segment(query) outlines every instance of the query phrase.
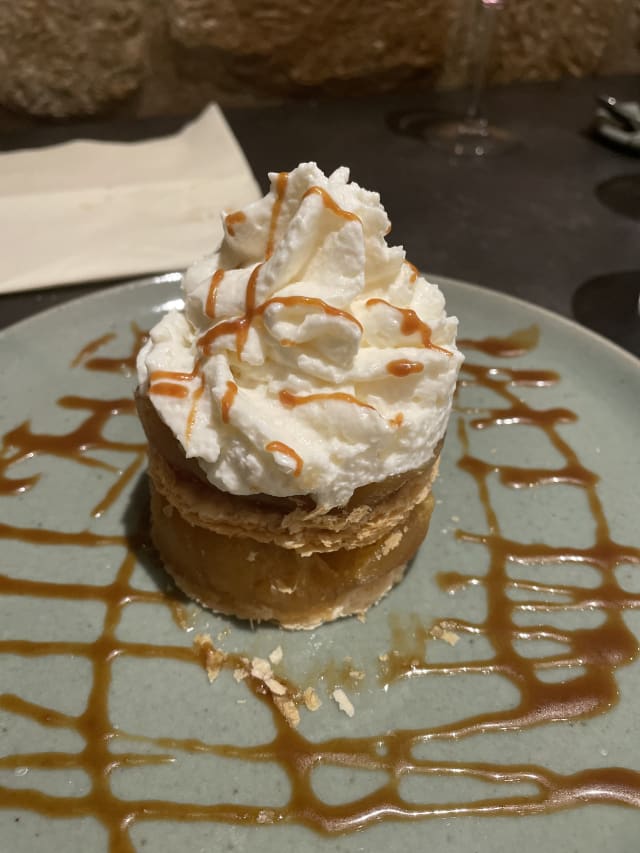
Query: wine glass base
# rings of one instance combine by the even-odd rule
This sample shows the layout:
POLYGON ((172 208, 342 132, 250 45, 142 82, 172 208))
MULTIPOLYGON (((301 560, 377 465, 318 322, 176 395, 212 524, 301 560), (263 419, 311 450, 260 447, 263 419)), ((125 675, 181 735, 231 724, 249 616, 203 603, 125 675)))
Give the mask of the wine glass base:
POLYGON ((514 135, 506 130, 489 124, 483 120, 467 120, 435 122, 425 127, 423 131, 423 138, 428 145, 436 150, 453 156, 470 157, 492 156, 504 153, 515 147, 518 141, 514 135))

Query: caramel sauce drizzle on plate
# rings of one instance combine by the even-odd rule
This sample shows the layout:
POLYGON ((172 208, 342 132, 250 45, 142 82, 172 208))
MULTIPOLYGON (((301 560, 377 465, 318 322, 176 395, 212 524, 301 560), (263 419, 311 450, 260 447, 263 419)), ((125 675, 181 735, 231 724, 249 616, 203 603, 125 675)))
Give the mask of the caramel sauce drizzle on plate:
MULTIPOLYGON (((272 711, 276 735, 258 745, 212 744, 193 739, 132 735, 114 727, 108 710, 113 661, 123 657, 169 660, 200 668, 201 656, 192 648, 181 644, 128 642, 118 637, 117 629, 127 606, 133 602, 164 603, 175 612, 179 606, 164 591, 139 589, 132 580, 140 550, 147 546, 144 534, 104 535, 88 530, 69 532, 0 523, 0 538, 44 547, 121 548, 123 555, 115 576, 106 573, 102 584, 64 583, 0 575, 0 595, 32 596, 50 601, 97 601, 105 606, 101 634, 93 641, 35 641, 3 637, 0 652, 29 658, 71 654, 89 662, 92 673, 88 702, 81 714, 67 714, 7 692, 0 695, 0 709, 46 728, 77 733, 86 745, 78 752, 24 750, 0 759, 2 769, 83 770, 91 785, 86 795, 46 794, 35 788, 1 787, 0 807, 31 812, 48 818, 94 818, 105 827, 108 853, 134 853, 129 829, 146 821, 213 822, 251 826, 297 823, 326 834, 358 831, 380 821, 479 815, 528 815, 601 802, 640 808, 640 774, 624 767, 595 767, 564 775, 531 763, 443 761, 416 757, 414 749, 423 744, 588 717, 607 711, 618 700, 616 669, 638 658, 638 641, 624 621, 624 611, 640 608, 640 596, 619 585, 615 571, 621 564, 640 564, 640 549, 613 541, 598 491, 598 477, 585 466, 557 427, 576 418, 567 408, 536 409, 517 397, 517 386, 540 387, 559 381, 553 371, 465 363, 461 383, 486 389, 500 404, 482 411, 458 409, 456 430, 462 452, 458 465, 474 484, 485 515, 486 531, 459 530, 458 538, 484 549, 490 559, 487 572, 479 576, 459 570, 440 574, 442 588, 483 587, 488 603, 487 617, 478 623, 447 618, 448 627, 462 636, 485 636, 494 652, 485 659, 439 664, 428 660, 429 633, 416 614, 412 633, 395 625, 393 639, 400 653, 389 656, 381 678, 388 684, 399 679, 498 673, 514 685, 520 698, 514 707, 489 713, 473 713, 454 723, 421 729, 404 729, 371 736, 311 741, 287 725, 267 692, 251 676, 243 682, 254 698, 272 711), (166 800, 118 799, 109 781, 114 769, 162 764, 178 752, 254 762, 273 762, 287 774, 292 789, 286 806, 271 807, 233 803, 199 804, 166 800), (513 541, 504 535, 488 484, 495 476, 508 487, 547 488, 558 482, 584 492, 594 524, 594 542, 582 547, 513 541), (471 437, 474 431, 516 429, 523 423, 543 431, 564 461, 555 469, 503 465, 498 458, 488 462, 473 454, 471 437), (404 799, 399 784, 406 775, 473 779, 504 787, 502 793, 477 800, 431 803, 404 799), (335 805, 322 801, 312 786, 312 770, 320 764, 385 772, 386 782, 360 799, 335 805), (516 580, 508 573, 511 565, 539 567, 551 563, 589 566, 598 573, 599 582, 592 587, 564 583, 560 567, 557 581, 516 580), (597 609, 604 619, 595 627, 566 630, 541 624, 523 628, 515 618, 523 610, 540 613, 597 609), (565 650, 552 656, 531 658, 518 653, 517 642, 542 638, 556 640, 565 650), (569 681, 547 682, 538 677, 547 669, 577 670, 569 681), (524 781, 536 788, 535 794, 512 794, 513 784, 524 781), (125 752, 110 750, 118 739, 134 744, 125 752), (160 750, 160 755, 135 748, 136 742, 160 750), (515 600, 510 594, 515 589, 525 595, 515 600), (405 647, 410 634, 415 647, 405 647)), ((37 434, 25 423, 4 434, 2 448, 3 501, 37 485, 37 476, 12 476, 23 460, 51 455, 108 470, 120 484, 133 476, 89 455, 94 449, 130 452, 134 472, 144 453, 140 443, 108 441, 103 431, 110 418, 133 415, 130 397, 109 400, 64 396, 57 405, 88 413, 79 426, 62 435, 37 434)), ((466 346, 498 359, 533 349, 526 335, 467 342, 466 346)), ((87 360, 87 348, 79 363, 91 370, 121 371, 116 358, 87 360)), ((127 367, 135 352, 119 360, 127 367)), ((114 498, 105 496, 104 511, 114 498)))

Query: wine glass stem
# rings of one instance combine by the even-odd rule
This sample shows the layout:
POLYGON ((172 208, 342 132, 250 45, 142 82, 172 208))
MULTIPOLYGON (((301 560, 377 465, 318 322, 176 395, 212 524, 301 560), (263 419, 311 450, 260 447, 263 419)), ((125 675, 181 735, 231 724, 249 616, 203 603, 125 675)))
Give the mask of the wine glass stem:
POLYGON ((502 6, 501 2, 494 0, 476 0, 477 8, 474 18, 472 42, 473 58, 473 75, 470 98, 465 115, 465 123, 473 124, 486 123, 486 119, 482 112, 482 99, 485 89, 489 57, 496 25, 496 16, 502 6))

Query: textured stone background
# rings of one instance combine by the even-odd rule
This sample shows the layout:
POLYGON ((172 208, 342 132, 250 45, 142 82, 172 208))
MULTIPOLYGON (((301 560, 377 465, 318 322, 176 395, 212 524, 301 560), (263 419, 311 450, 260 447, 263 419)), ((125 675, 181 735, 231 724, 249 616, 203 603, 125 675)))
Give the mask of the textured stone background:
MULTIPOLYGON (((465 61, 469 14, 473 12, 473 0, 203 0, 0 0, 0 106, 12 112, 17 122, 28 117, 75 117, 97 114, 144 115, 183 112, 197 108, 213 98, 224 104, 248 104, 286 97, 357 94, 431 86, 452 87, 467 83, 470 68, 465 61)), ((640 72, 640 0, 507 0, 499 16, 488 69, 491 81, 547 80, 569 75, 640 72)))

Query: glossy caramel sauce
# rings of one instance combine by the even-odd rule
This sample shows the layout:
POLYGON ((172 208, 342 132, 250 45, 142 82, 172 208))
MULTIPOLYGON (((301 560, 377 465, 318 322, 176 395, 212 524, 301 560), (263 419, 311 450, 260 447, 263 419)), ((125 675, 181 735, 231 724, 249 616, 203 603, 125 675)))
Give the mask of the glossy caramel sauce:
POLYGON ((248 281, 245 299, 245 312, 243 316, 219 322, 202 335, 197 342, 198 347, 204 355, 211 355, 210 345, 219 337, 228 334, 234 335, 236 339, 236 352, 239 359, 248 338, 249 329, 256 313, 256 292, 257 280, 263 264, 258 264, 252 272, 248 281))
POLYGON ((278 174, 276 181, 276 195, 272 209, 265 253, 265 259, 270 258, 273 252, 275 240, 276 231, 282 205, 286 191, 289 177, 288 173, 283 172, 278 174))
POLYGON ((279 394, 279 399, 282 405, 288 408, 326 400, 333 400, 347 403, 371 410, 376 411, 374 407, 360 400, 353 395, 345 392, 336 392, 316 393, 305 395, 297 395, 283 389, 279 394))
POLYGON ((186 386, 174 383, 175 382, 164 382, 160 381, 151 385, 148 392, 160 396, 165 396, 177 398, 186 398, 189 394, 189 390, 186 386))
POLYGON ((324 207, 336 215, 348 221, 361 222, 360 218, 354 213, 341 208, 326 190, 318 186, 312 186, 303 194, 303 199, 311 195, 318 195, 322 200, 324 207))
POLYGON ((386 367, 387 371, 394 376, 399 377, 404 377, 413 374, 419 373, 423 371, 424 367, 422 363, 404 359, 390 361, 386 367))
POLYGON ((405 259, 404 261, 405 265, 409 267, 410 271, 410 280, 409 278, 410 283, 415 283, 419 275, 419 271, 416 266, 412 263, 405 259))
POLYGON ((271 441, 266 445, 265 449, 270 452, 275 453, 280 453, 287 456, 295 462, 294 476, 298 477, 301 473, 303 468, 303 461, 299 454, 289 446, 279 441, 271 441))
MULTIPOLYGON (((95 818, 105 829, 109 853, 134 853, 130 829, 146 821, 219 822, 253 827, 294 822, 327 834, 357 831, 380 821, 482 815, 526 815, 602 802, 640 808, 640 773, 621 767, 587 768, 566 776, 535 764, 501 764, 499 753, 487 762, 446 762, 415 757, 414 747, 437 740, 482 737, 495 730, 517 730, 561 720, 578 720, 608 711, 618 700, 616 669, 638 658, 638 641, 624 621, 625 611, 640 607, 640 595, 621 588, 615 570, 622 564, 640 564, 640 549, 613 540, 598 492, 598 478, 579 458, 557 427, 576 418, 568 409, 536 409, 517 397, 517 386, 540 387, 560 380, 554 372, 501 366, 499 359, 532 350, 532 335, 469 342, 465 345, 499 360, 489 365, 464 363, 461 384, 486 389, 500 404, 481 412, 459 408, 451 428, 457 431, 462 452, 457 464, 474 485, 485 515, 486 531, 459 530, 458 537, 485 550, 489 569, 481 575, 464 572, 464 565, 437 577, 443 589, 484 588, 487 602, 487 616, 477 623, 447 618, 447 627, 459 635, 483 635, 493 651, 486 659, 449 663, 429 662, 430 631, 418 614, 396 615, 391 620, 391 647, 381 664, 381 682, 480 673, 502 675, 519 691, 515 707, 488 713, 451 709, 457 722, 430 728, 402 729, 371 736, 312 741, 287 725, 262 683, 249 676, 242 682, 254 698, 271 710, 276 733, 268 742, 244 747, 177 738, 133 736, 114 726, 108 709, 113 662, 120 657, 177 661, 186 666, 202 666, 202 651, 179 644, 128 642, 118 638, 117 628, 130 602, 165 603, 178 617, 179 605, 163 590, 141 590, 131 582, 140 549, 146 547, 145 520, 139 533, 103 536, 88 529, 72 532, 0 523, 0 538, 44 547, 121 545, 123 556, 115 575, 106 573, 102 584, 68 583, 0 576, 1 595, 33 596, 50 601, 99 601, 106 607, 102 630, 95 641, 31 641, 3 636, 0 652, 30 658, 62 654, 88 660, 93 675, 85 711, 73 716, 5 692, 0 697, 0 709, 54 731, 62 729, 79 734, 86 746, 78 752, 21 752, 0 758, 0 769, 82 769, 91 783, 87 795, 46 794, 36 789, 1 786, 0 807, 52 818, 95 818), (232 803, 200 804, 167 800, 123 800, 114 795, 109 778, 114 769, 169 762, 176 753, 204 754, 252 762, 273 762, 287 774, 292 791, 285 806, 269 807, 232 803), (494 476, 510 487, 548 488, 560 482, 584 492, 594 525, 593 542, 581 547, 515 541, 504 536, 488 486, 494 476), (543 431, 564 460, 557 469, 502 465, 498 455, 489 463, 474 455, 471 438, 473 431, 513 429, 524 423, 543 431), (399 783, 408 776, 465 777, 505 787, 501 794, 478 800, 430 803, 404 799, 399 783), (312 771, 322 765, 384 772, 387 781, 366 796, 336 805, 323 802, 312 787, 312 771), (516 621, 519 612, 547 612, 597 609, 603 619, 595 627, 566 630, 542 624, 525 628, 516 621), (535 567, 550 563, 586 565, 598 572, 599 582, 590 588, 564 583, 559 569, 557 582, 535 580, 535 567), (551 657, 523 656, 516 648, 519 641, 554 638, 565 650, 551 657), (110 748, 120 738, 161 749, 160 755, 132 749, 121 753, 110 748), (576 670, 570 681, 546 682, 538 676, 548 669, 576 670), (508 572, 511 564, 531 566, 533 580, 514 580, 508 572), (512 794, 512 784, 524 781, 535 786, 535 794, 512 794), (532 596, 516 599, 509 594, 515 589, 532 596)), ((19 467, 24 459, 53 455, 107 470, 114 480, 102 503, 104 512, 143 459, 141 443, 112 442, 103 435, 110 419, 134 414, 132 399, 104 400, 65 396, 56 405, 88 413, 78 426, 61 435, 37 434, 25 422, 3 436, 1 462, 2 502, 38 485, 38 475, 20 476, 19 467), (132 464, 122 471, 91 455, 96 449, 130 452, 132 464)), ((95 359, 87 347, 78 363, 91 370, 119 371, 131 365, 138 342, 136 336, 130 353, 120 359, 95 359)), ((331 687, 353 678, 352 666, 343 662, 330 669, 331 687)), ((386 701, 382 689, 375 702, 386 701)), ((236 665, 231 656, 224 666, 236 665)))
POLYGON ((225 217, 225 225, 228 233, 231 237, 235 237, 235 226, 246 221, 246 214, 242 211, 236 211, 236 212, 229 214, 225 217))
POLYGON ((205 387, 204 378, 200 375, 200 383, 193 394, 191 407, 187 418, 186 433, 186 440, 187 446, 190 441, 197 414, 198 404, 204 392, 205 387))
MULTIPOLYGON (((256 265, 250 276, 245 297, 244 315, 238 317, 220 321, 199 337, 197 344, 202 354, 210 356, 212 343, 223 335, 234 335, 236 342, 236 355, 240 358, 248 337, 250 327, 256 317, 261 316, 270 305, 279 304, 288 306, 303 305, 319 307, 328 315, 339 316, 355 324, 362 332, 362 326, 353 315, 329 305, 319 298, 299 296, 277 297, 269 299, 259 306, 256 302, 256 287, 263 263, 256 265)), ((277 175, 275 197, 271 213, 265 252, 265 263, 272 255, 274 250, 278 223, 288 184, 289 174, 284 172, 277 175)), ((324 206, 334 214, 346 220, 361 222, 357 215, 340 207, 327 191, 318 186, 312 186, 305 192, 303 199, 311 195, 316 195, 320 197, 324 206)), ((205 314, 215 320, 215 302, 217 289, 224 275, 224 270, 218 269, 212 277, 205 303, 205 314)), ((422 323, 410 309, 397 309, 404 312, 403 327, 412 328, 404 334, 410 334, 418 329, 414 322, 422 323)), ((424 329, 428 330, 427 324, 420 324, 420 330, 424 337, 424 329)), ((282 346, 291 346, 293 342, 285 339, 282 346)), ((241 212, 230 215, 236 217, 241 216, 241 212)), ((228 230, 230 216, 226 218, 228 230)), ((435 349, 441 349, 430 344, 435 349)))
POLYGON ((305 307, 320 308, 326 315, 340 317, 356 325, 361 332, 363 329, 361 323, 351 314, 345 310, 339 309, 325 302, 321 298, 297 295, 289 296, 271 297, 259 306, 255 313, 263 314, 269 306, 278 304, 288 307, 305 307))
POLYGON ((382 304, 393 309, 402 316, 401 327, 402 334, 408 336, 414 334, 418 334, 421 338, 423 347, 435 350, 443 353, 450 357, 452 353, 446 349, 433 344, 431 340, 431 330, 428 324, 421 320, 417 314, 413 309, 400 307, 393 304, 382 298, 375 297, 367 300, 366 306, 370 307, 378 304, 382 304))
POLYGON ((238 392, 238 388, 237 384, 229 380, 226 385, 226 390, 221 402, 221 416, 223 422, 228 423, 230 414, 230 410, 233 403, 238 392))
POLYGON ((225 273, 225 269, 217 269, 212 276, 208 290, 205 305, 205 313, 209 318, 214 319, 215 317, 215 307, 217 292, 219 286, 224 277, 225 273))

